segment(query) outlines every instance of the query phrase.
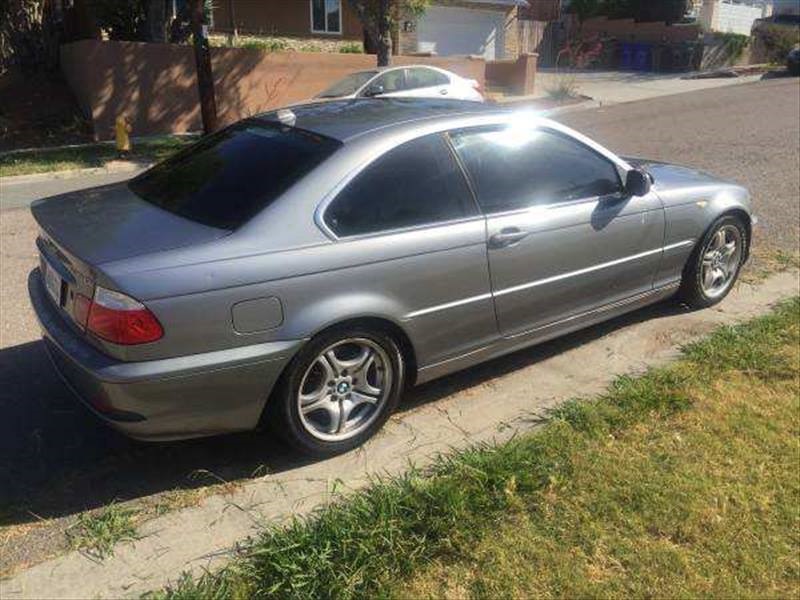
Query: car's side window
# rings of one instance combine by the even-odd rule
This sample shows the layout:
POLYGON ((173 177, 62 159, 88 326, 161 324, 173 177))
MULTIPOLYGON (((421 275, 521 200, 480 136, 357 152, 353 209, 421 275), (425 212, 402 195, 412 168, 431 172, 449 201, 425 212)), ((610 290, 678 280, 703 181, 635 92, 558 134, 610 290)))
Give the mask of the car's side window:
POLYGON ((432 69, 424 68, 410 68, 406 70, 406 84, 405 89, 414 89, 446 85, 450 83, 449 78, 443 74, 432 69))
POLYGON ((324 222, 337 236, 352 236, 461 219, 478 213, 467 183, 446 142, 440 134, 433 134, 402 144, 378 158, 354 178, 337 196, 324 212, 324 222))
POLYGON ((405 69, 395 69, 381 75, 370 83, 369 88, 373 89, 382 88, 382 93, 389 93, 401 91, 406 89, 405 76, 405 69))
POLYGON ((463 130, 450 133, 450 137, 471 178, 480 204, 485 213, 493 213, 586 198, 610 195, 621 192, 622 186, 618 170, 612 162, 585 145, 563 134, 545 129, 532 129, 506 127, 463 130))

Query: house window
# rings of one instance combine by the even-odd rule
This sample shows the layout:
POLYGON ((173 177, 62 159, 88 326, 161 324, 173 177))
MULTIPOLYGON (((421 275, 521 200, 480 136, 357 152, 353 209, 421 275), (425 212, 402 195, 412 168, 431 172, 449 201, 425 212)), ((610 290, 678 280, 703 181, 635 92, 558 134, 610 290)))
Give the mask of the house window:
POLYGON ((341 34, 341 0, 310 0, 311 6, 311 28, 314 33, 341 34))

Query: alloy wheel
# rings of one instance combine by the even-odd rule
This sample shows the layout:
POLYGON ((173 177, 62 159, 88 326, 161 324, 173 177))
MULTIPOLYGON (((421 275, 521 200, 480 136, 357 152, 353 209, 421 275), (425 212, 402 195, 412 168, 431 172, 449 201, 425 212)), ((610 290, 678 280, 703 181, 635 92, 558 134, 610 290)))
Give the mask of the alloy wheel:
POLYGON ((312 436, 325 441, 341 441, 353 437, 368 427, 379 416, 391 390, 393 372, 388 355, 378 343, 366 338, 347 338, 325 348, 312 362, 303 376, 297 397, 300 420, 304 427, 312 436))
POLYGON ((730 286, 735 278, 741 262, 742 254, 742 238, 740 230, 734 225, 726 224, 719 228, 706 245, 702 257, 700 280, 703 292, 708 298, 716 298, 724 294, 730 286))

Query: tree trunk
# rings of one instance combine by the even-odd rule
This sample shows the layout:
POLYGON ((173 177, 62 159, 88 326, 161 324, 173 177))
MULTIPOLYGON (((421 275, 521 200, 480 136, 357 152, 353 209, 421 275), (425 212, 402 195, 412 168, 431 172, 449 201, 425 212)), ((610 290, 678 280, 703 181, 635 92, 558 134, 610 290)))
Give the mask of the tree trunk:
POLYGON ((228 46, 234 46, 238 35, 238 30, 236 22, 236 17, 234 4, 234 0, 228 0, 227 4, 228 8, 228 12, 230 20, 230 31, 228 35, 228 46))
POLYGON ((159 43, 165 43, 167 40, 166 27, 166 9, 165 0, 149 0, 146 9, 146 30, 148 41, 159 43))
POLYGON ((392 42, 391 35, 391 26, 392 22, 391 15, 391 0, 378 0, 379 4, 378 8, 377 23, 377 67, 389 66, 391 61, 392 42))
POLYGON ((204 23, 204 0, 192 0, 191 10, 193 39, 197 77, 204 133, 209 134, 217 129, 217 113, 211 65, 209 42, 207 32, 207 27, 204 23))

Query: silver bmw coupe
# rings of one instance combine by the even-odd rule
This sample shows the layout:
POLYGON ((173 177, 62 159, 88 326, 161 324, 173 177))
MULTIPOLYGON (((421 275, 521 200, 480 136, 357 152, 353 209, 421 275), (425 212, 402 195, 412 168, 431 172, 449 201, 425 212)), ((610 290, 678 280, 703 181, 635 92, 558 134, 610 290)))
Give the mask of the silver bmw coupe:
POLYGON ((377 432, 400 401, 404 389, 673 296, 698 309, 717 303, 730 291, 747 256, 753 219, 747 189, 690 168, 618 156, 579 133, 532 113, 511 112, 476 103, 439 100, 359 99, 297 106, 246 119, 208 137, 130 181, 41 200, 31 207, 39 226, 40 267, 29 277, 29 290, 53 364, 74 393, 106 421, 136 439, 167 440, 253 429, 264 423, 300 451, 321 457, 351 449, 377 432))

